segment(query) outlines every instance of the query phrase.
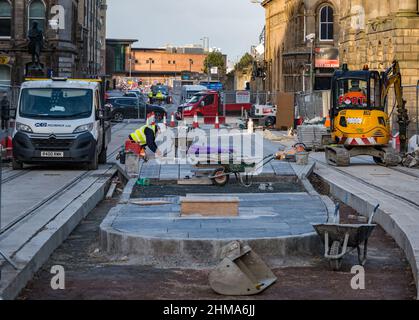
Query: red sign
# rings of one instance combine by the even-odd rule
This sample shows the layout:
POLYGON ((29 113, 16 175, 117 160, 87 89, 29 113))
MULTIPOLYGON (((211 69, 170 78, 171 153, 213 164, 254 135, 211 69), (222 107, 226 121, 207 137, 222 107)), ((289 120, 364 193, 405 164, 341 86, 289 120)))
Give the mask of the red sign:
POLYGON ((331 48, 333 47, 329 48, 316 48, 315 51, 316 58, 315 61, 315 67, 318 68, 339 68, 340 64, 339 57, 339 50, 336 48, 331 48))

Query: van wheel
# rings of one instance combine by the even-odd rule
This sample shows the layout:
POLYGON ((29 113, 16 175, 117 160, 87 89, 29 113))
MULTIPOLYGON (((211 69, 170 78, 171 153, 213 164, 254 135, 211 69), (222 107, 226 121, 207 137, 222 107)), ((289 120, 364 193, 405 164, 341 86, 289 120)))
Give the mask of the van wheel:
POLYGON ((12 163, 12 169, 15 170, 22 170, 23 168, 23 163, 18 161, 13 158, 12 163))
POLYGON ((107 162, 107 147, 106 149, 105 147, 99 155, 99 161, 98 159, 99 164, 106 164, 107 162))
POLYGON ((96 148, 95 152, 94 157, 87 165, 87 170, 89 171, 93 171, 98 169, 99 156, 96 148))

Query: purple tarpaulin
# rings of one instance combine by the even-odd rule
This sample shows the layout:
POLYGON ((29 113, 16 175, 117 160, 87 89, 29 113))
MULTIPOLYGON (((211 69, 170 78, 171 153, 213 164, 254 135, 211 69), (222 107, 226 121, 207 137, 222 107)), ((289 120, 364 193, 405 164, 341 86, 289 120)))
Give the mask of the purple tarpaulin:
POLYGON ((192 145, 189 150, 189 154, 201 155, 204 154, 232 154, 234 153, 234 149, 232 148, 225 148, 219 147, 217 148, 209 146, 202 146, 192 145))

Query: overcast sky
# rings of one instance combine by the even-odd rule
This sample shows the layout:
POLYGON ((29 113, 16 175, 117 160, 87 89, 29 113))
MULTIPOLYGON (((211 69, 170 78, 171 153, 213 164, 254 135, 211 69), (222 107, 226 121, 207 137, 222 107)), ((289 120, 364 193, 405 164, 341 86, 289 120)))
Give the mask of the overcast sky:
POLYGON ((249 50, 251 45, 258 44, 258 39, 264 25, 264 10, 260 5, 251 3, 251 0, 108 0, 107 38, 131 38, 140 40, 134 47, 159 47, 167 44, 182 45, 195 43, 202 44, 201 38, 205 36, 210 37, 210 46, 220 48, 227 54, 229 60, 235 60, 249 50))

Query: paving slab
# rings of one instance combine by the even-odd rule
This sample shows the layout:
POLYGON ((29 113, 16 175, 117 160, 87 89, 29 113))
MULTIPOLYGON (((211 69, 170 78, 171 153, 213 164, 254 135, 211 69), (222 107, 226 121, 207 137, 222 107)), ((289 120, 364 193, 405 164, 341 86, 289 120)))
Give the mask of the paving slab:
POLYGON ((335 168, 324 164, 323 154, 319 153, 311 156, 317 161, 315 173, 330 185, 330 193, 363 215, 368 217, 376 205, 381 204, 374 220, 382 226, 384 230, 392 236, 400 247, 404 251, 413 271, 417 286, 419 289, 419 239, 417 235, 419 231, 419 178, 402 172, 396 169, 382 167, 366 163, 365 159, 355 159, 353 166, 345 168, 335 168))
MULTIPOLYGON (((19 270, 15 270, 9 265, 2 265, 2 278, 0 282, 0 299, 14 299, 21 290, 48 258, 51 253, 61 244, 78 224, 104 197, 110 181, 117 171, 116 167, 111 163, 99 167, 95 172, 85 172, 72 169, 54 168, 44 168, 32 167, 29 173, 19 177, 20 187, 31 188, 26 192, 36 196, 24 198, 31 199, 31 202, 20 202, 18 198, 14 204, 9 201, 5 201, 6 222, 11 221, 12 214, 17 218, 22 218, 10 228, 0 233, 0 249, 17 264, 19 270), (31 210, 30 215, 23 214, 29 210, 31 210), (44 185, 46 181, 51 185, 44 185), (59 190, 58 194, 53 192, 59 190)), ((114 132, 113 139, 109 146, 108 161, 113 162, 117 153, 130 131, 134 129, 136 125, 120 124, 113 128, 114 132)), ((7 187, 14 188, 13 183, 7 183, 7 187)), ((12 194, 18 194, 17 190, 12 194)))

